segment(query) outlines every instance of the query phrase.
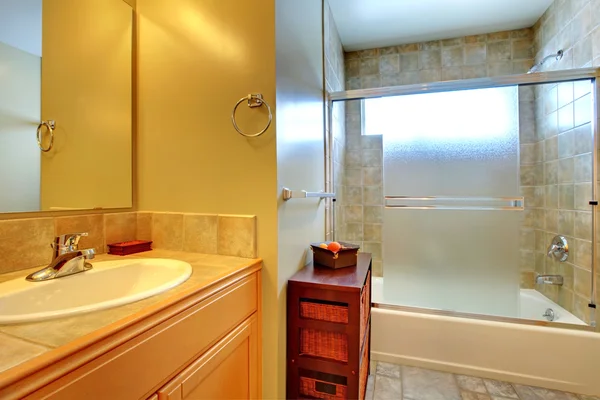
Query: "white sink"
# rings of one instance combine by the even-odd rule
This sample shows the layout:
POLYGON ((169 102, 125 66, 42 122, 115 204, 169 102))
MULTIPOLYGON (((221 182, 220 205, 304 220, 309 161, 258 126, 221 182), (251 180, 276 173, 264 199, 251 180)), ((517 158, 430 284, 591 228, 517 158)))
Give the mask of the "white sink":
POLYGON ((165 291, 179 285, 188 279, 192 271, 191 265, 185 262, 168 259, 128 259, 122 260, 92 262, 93 269, 73 275, 41 282, 29 282, 22 278, 0 283, 0 324, 11 324, 38 321, 67 316, 109 308, 137 301, 165 291))

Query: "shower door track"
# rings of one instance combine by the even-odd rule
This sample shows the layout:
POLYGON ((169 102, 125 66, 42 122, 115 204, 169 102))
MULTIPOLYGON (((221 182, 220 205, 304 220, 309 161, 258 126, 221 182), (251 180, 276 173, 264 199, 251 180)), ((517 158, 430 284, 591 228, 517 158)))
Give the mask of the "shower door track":
MULTIPOLYGON (((592 89, 591 90, 594 107, 592 119, 593 144, 592 159, 593 163, 592 170, 592 198, 589 203, 592 208, 592 247, 591 254, 592 258, 591 273, 591 297, 589 305, 591 325, 600 331, 600 326, 597 327, 595 316, 597 292, 597 220, 598 198, 598 160, 600 104, 598 98, 600 91, 600 68, 582 68, 578 69, 564 70, 481 78, 407 85, 333 92, 328 94, 329 112, 328 124, 329 132, 332 132, 332 123, 331 114, 334 102, 339 101, 361 100, 385 97, 467 90, 494 88, 521 85, 525 86, 530 85, 547 84, 583 80, 591 80, 592 89)), ((335 216, 332 222, 331 232, 335 232, 335 216)))
POLYGON ((338 101, 359 100, 395 96, 419 94, 490 88, 494 88, 519 85, 527 85, 546 84, 588 79, 593 80, 600 77, 600 68, 584 68, 571 70, 553 71, 529 74, 513 75, 494 77, 446 81, 376 88, 368 89, 349 90, 330 93, 329 98, 332 102, 338 101))

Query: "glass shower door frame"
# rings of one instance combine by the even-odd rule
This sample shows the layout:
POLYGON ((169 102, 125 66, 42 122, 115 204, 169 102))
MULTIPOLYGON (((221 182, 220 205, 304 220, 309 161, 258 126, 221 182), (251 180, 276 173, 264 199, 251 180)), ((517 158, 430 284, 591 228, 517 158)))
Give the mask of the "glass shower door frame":
MULTIPOLYGON (((592 118, 592 140, 594 147, 592 154, 592 198, 589 203, 592 209, 591 290, 589 307, 591 326, 582 327, 575 325, 567 327, 572 328, 590 330, 600 330, 596 322, 596 315, 598 292, 597 273, 597 239, 598 185, 598 155, 600 115, 600 104, 598 97, 600 90, 600 68, 583 68, 577 69, 535 73, 463 80, 438 82, 378 88, 352 90, 329 93, 328 99, 329 116, 335 102, 339 101, 360 100, 393 96, 442 92, 513 86, 521 86, 547 84, 583 80, 590 80, 592 85, 591 92, 594 106, 592 118)), ((494 320, 500 319, 520 323, 558 327, 565 327, 566 324, 542 321, 530 321, 517 318, 500 318, 492 316, 448 312, 454 315, 475 318, 494 320)), ((446 311, 423 309, 418 311, 446 314, 446 311)), ((415 307, 406 307, 398 306, 396 307, 415 310, 415 307)), ((329 120, 329 132, 331 132, 331 117, 329 120)), ((335 231, 335 220, 333 226, 331 231, 335 231)), ((327 173, 331 174, 331 168, 327 173)))

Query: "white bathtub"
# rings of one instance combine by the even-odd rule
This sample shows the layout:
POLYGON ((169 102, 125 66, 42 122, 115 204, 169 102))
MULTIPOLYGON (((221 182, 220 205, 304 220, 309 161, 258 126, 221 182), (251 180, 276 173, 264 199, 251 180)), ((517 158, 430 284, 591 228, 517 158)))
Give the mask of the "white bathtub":
MULTIPOLYGON (((372 308, 372 359, 472 375, 584 394, 600 394, 599 370, 600 366, 600 334, 586 331, 457 317, 381 308, 372 308)), ((523 290, 521 294, 521 317, 543 320, 542 314, 548 308, 553 308, 558 317, 558 321, 580 325, 584 323, 534 290, 523 290)), ((373 281, 373 301, 381 294, 381 278, 373 281)))

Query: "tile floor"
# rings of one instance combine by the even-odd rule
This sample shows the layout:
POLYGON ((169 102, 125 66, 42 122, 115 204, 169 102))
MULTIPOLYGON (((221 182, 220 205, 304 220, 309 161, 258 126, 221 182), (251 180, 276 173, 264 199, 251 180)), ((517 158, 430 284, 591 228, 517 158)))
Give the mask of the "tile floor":
POLYGON ((368 382, 366 400, 507 400, 600 400, 600 397, 573 394, 541 388, 533 387, 474 377, 381 362, 371 361, 371 375, 368 382))

